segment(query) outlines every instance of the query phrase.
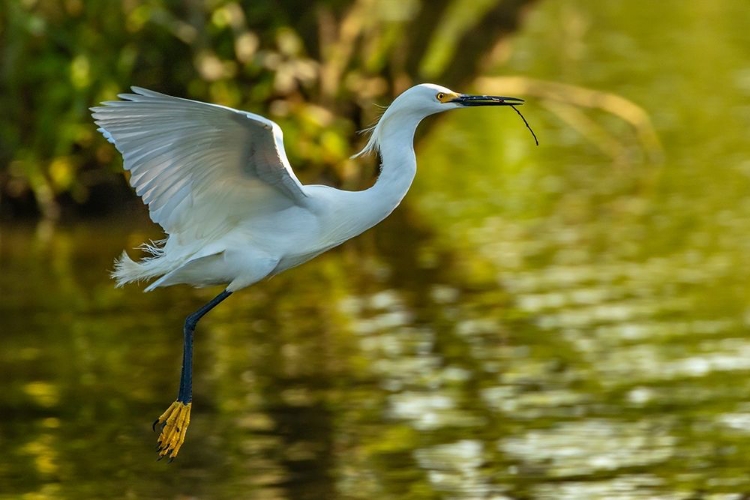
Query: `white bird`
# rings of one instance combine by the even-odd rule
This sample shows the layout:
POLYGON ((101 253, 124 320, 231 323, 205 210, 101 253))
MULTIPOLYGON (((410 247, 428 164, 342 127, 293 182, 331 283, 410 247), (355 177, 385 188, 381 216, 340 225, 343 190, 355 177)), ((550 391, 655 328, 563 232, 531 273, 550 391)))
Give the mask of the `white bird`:
POLYGON ((148 206, 151 219, 162 227, 168 238, 141 246, 151 256, 135 262, 124 252, 116 262, 112 275, 119 287, 125 283, 156 278, 145 290, 180 284, 200 286, 223 284, 226 289, 185 320, 183 362, 177 400, 153 423, 162 425, 158 440, 160 457, 176 457, 183 443, 190 418, 192 395, 192 341, 197 322, 209 311, 234 292, 307 261, 378 224, 398 206, 411 184, 416 172, 416 159, 412 141, 419 121, 432 114, 467 106, 512 106, 524 103, 519 98, 460 94, 435 84, 421 84, 408 89, 394 100, 371 131, 371 137, 360 154, 379 151, 382 161, 378 180, 367 190, 351 192, 320 185, 302 185, 294 174, 285 153, 281 128, 276 123, 261 116, 223 106, 174 97, 132 86, 133 94, 120 94, 121 101, 109 101, 91 111, 100 132, 121 152, 133 188, 148 206))

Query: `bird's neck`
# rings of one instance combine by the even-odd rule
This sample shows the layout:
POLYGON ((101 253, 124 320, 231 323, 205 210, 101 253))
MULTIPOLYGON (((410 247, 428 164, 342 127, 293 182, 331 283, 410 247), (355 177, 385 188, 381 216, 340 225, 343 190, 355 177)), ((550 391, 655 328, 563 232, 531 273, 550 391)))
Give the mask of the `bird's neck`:
POLYGON ((338 244, 360 234, 385 219, 399 204, 410 187, 416 173, 416 159, 413 147, 414 134, 420 118, 416 117, 412 119, 402 117, 392 121, 388 115, 384 115, 373 133, 379 150, 382 163, 379 176, 373 186, 363 191, 350 191, 326 190, 326 196, 333 196, 341 202, 333 205, 335 209, 331 214, 332 218, 330 224, 332 228, 325 236, 325 242, 338 244))
POLYGON ((373 225, 388 216, 399 204, 409 189, 416 174, 416 159, 413 144, 415 131, 420 121, 420 117, 401 117, 397 127, 389 126, 393 123, 390 119, 380 125, 383 127, 379 130, 379 147, 382 164, 379 175, 374 185, 363 193, 368 197, 365 201, 373 212, 379 219, 374 221, 373 225))

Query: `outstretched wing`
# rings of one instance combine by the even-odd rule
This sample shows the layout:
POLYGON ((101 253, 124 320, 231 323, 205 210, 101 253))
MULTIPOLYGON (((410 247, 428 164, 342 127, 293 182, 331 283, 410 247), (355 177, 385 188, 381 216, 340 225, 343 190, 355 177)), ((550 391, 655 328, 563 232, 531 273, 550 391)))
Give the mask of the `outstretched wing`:
POLYGON ((149 208, 151 219, 162 226, 168 234, 188 232, 198 237, 245 218, 304 204, 306 196, 290 166, 284 150, 282 131, 277 124, 261 116, 222 106, 174 97, 132 86, 133 94, 120 94, 121 101, 104 101, 103 106, 92 108, 92 115, 101 132, 123 155, 125 169, 131 172, 130 183, 149 208))

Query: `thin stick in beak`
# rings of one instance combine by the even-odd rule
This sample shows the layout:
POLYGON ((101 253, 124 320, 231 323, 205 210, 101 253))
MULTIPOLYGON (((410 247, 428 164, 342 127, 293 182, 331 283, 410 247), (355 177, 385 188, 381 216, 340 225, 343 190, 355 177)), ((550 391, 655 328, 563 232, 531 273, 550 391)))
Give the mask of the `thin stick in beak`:
POLYGON ((530 132, 535 140, 536 146, 539 146, 539 142, 533 130, 525 118, 522 114, 514 105, 510 104, 509 106, 521 117, 527 128, 530 132))

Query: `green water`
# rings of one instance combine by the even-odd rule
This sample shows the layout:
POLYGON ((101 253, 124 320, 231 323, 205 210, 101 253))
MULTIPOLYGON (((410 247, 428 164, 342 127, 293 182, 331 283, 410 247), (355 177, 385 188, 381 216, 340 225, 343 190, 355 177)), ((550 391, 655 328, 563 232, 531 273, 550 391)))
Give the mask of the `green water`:
POLYGON ((663 161, 650 161, 630 127, 603 112, 586 112, 618 145, 616 158, 602 151, 602 142, 580 134, 538 98, 523 107, 543 145, 536 148, 516 115, 487 108, 446 115, 419 150, 420 173, 404 205, 385 223, 356 240, 301 267, 231 297, 202 321, 196 336, 194 415, 186 444, 174 464, 156 463, 151 423, 172 401, 177 389, 183 318, 219 291, 176 287, 142 295, 137 286, 115 290, 106 276, 114 255, 160 233, 142 217, 58 227, 0 227, 0 498, 499 499, 739 499, 750 493, 750 157, 750 6, 736 0, 650 1, 542 1, 530 12, 503 72, 579 85, 620 94, 647 110, 663 143, 663 161))

